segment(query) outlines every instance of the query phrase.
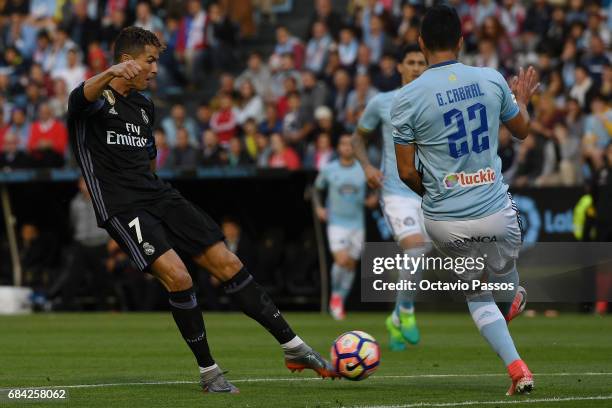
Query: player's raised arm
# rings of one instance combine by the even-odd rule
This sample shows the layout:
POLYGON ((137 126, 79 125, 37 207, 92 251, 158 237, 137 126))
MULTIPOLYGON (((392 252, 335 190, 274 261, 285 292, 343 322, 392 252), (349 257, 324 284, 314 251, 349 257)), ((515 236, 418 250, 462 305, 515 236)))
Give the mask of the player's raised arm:
POLYGON ((414 191, 421 196, 423 196, 425 192, 422 182, 422 177, 416 168, 415 159, 416 148, 414 144, 401 144, 395 143, 395 149, 397 161, 398 172, 400 179, 414 191))
POLYGON ((533 67, 529 67, 526 71, 521 68, 518 75, 511 80, 510 87, 515 97, 520 113, 509 120, 504 122, 504 124, 514 136, 522 140, 528 136, 529 132, 529 124, 530 118, 527 110, 527 106, 531 98, 538 88, 539 84, 537 80, 537 73, 533 67))
POLYGON ((114 78, 123 78, 128 81, 130 81, 136 77, 140 73, 142 69, 136 61, 132 60, 127 60, 109 67, 108 69, 84 82, 84 96, 90 103, 96 100, 101 96, 103 91, 114 78))

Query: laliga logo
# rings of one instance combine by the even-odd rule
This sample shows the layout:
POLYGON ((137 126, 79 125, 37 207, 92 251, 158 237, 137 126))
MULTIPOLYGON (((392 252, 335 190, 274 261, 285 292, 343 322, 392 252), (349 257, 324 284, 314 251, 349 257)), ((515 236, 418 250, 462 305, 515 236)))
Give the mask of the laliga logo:
POLYGON ((464 172, 456 173, 452 173, 445 176, 444 183, 446 189, 451 189, 458 185, 461 187, 470 187, 494 183, 496 176, 494 169, 489 168, 479 170, 475 173, 468 173, 464 172))

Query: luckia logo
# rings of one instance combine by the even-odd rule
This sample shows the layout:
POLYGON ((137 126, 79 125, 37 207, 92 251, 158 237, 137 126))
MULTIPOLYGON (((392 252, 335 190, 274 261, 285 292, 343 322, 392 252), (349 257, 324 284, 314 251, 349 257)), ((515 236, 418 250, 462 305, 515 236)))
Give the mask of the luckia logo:
POLYGON ((444 184, 446 189, 450 189, 457 186, 464 187, 470 187, 488 184, 492 184, 496 180, 496 175, 494 170, 490 168, 481 169, 474 173, 468 173, 464 172, 447 174, 444 178, 444 184))

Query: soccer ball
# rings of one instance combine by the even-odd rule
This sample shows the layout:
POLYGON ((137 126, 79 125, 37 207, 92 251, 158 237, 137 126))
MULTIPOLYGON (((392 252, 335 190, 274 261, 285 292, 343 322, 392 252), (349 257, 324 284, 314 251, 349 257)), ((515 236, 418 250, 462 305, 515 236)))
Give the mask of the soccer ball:
POLYGON ((365 379, 375 372, 379 365, 380 361, 380 349, 376 340, 370 335, 362 331, 349 331, 339 336, 334 342, 331 348, 331 362, 336 371, 344 377, 350 380, 357 381, 365 379))

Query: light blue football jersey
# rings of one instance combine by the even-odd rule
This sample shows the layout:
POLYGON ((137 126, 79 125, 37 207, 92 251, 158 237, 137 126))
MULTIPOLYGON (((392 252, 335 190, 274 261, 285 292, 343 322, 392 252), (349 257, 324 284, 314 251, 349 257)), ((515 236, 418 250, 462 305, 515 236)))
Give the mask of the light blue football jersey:
POLYGON ((420 196, 411 190, 405 183, 400 180, 397 168, 395 149, 393 138, 393 128, 391 122, 391 107, 394 99, 399 90, 379 94, 369 101, 359 120, 358 127, 367 132, 375 130, 378 125, 382 123, 383 151, 383 157, 381 163, 381 170, 384 175, 382 191, 383 195, 396 195, 413 198, 420 200, 420 196))
POLYGON ((392 105, 391 114, 395 144, 415 144, 419 170, 423 175, 423 184, 426 190, 422 205, 425 217, 436 220, 475 219, 487 216, 503 209, 507 201, 507 185, 502 181, 501 161, 497 154, 500 121, 504 123, 519 114, 519 108, 506 80, 494 69, 467 66, 456 61, 449 61, 430 67, 417 79, 404 87, 398 92, 392 105))
POLYGON ((339 160, 334 160, 326 165, 320 172, 315 182, 316 189, 328 189, 326 205, 328 212, 328 224, 353 229, 363 229, 365 221, 364 218, 364 210, 366 191, 366 182, 365 175, 359 163, 355 160, 353 164, 349 166, 343 166, 339 160))

